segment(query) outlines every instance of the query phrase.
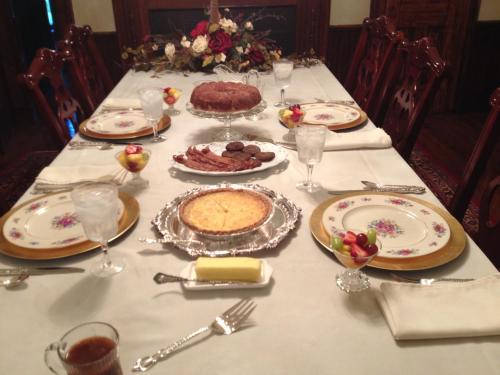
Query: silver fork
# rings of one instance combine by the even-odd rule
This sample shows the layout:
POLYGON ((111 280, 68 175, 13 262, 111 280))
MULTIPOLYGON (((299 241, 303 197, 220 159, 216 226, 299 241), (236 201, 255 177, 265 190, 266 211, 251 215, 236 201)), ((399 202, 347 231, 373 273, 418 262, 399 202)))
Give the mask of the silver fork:
POLYGON ((220 335, 230 335, 239 329, 255 308, 257 306, 248 298, 246 298, 241 300, 220 315, 216 317, 214 321, 209 325, 201 328, 188 335, 183 337, 166 348, 158 350, 155 354, 138 359, 132 369, 133 372, 145 372, 152 368, 157 363, 165 359, 180 348, 190 340, 199 335, 208 331, 220 335))
POLYGON ((460 283, 472 281, 475 279, 471 278, 420 278, 422 279, 417 278, 405 277, 392 273, 391 272, 391 277, 396 281, 410 283, 425 285, 431 285, 436 282, 453 282, 460 283))

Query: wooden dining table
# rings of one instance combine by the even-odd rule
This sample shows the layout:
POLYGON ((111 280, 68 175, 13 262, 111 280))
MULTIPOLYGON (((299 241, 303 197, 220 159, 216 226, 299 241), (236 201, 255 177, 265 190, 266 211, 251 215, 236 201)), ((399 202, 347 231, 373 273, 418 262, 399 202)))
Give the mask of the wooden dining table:
MULTIPOLYGON (((219 120, 195 117, 185 109, 196 81, 215 79, 212 75, 197 73, 160 73, 129 71, 108 96, 115 99, 137 98, 138 89, 149 86, 179 88, 183 94, 176 106, 182 113, 172 118, 171 126, 161 134, 167 139, 162 143, 149 143, 149 137, 138 139, 151 153, 150 161, 141 175, 150 182, 147 188, 130 192, 139 203, 140 215, 137 224, 111 244, 110 256, 123 258, 127 264, 124 271, 110 278, 96 278, 87 270, 101 255, 99 250, 53 260, 23 260, 0 254, 0 268, 23 266, 73 266, 86 268, 86 273, 31 276, 24 287, 12 290, 0 289, 0 374, 48 374, 43 358, 45 348, 74 326, 88 321, 104 321, 114 326, 120 334, 119 354, 124 374, 129 374, 136 359, 167 346, 183 336, 210 322, 240 298, 251 297, 257 306, 251 317, 252 325, 232 335, 204 338, 151 369, 152 374, 500 374, 500 336, 446 339, 395 341, 375 299, 380 283, 391 279, 389 270, 368 267, 364 269, 371 281, 371 290, 349 295, 336 288, 335 276, 345 268, 312 237, 309 224, 311 214, 320 203, 331 197, 326 190, 362 188, 360 180, 391 184, 425 185, 393 148, 344 150, 324 152, 322 161, 314 168, 313 179, 321 183, 324 189, 312 194, 296 190, 295 183, 306 178, 306 166, 299 161, 296 150, 287 150, 287 161, 264 171, 236 176, 206 176, 180 171, 172 167, 172 156, 186 150, 189 145, 212 142, 212 134, 223 125, 219 120), (296 226, 277 247, 256 252, 251 255, 266 260, 273 268, 272 280, 265 288, 218 290, 185 290, 179 283, 157 285, 152 278, 158 272, 178 275, 193 258, 171 244, 145 244, 138 241, 139 237, 157 237, 151 221, 165 205, 188 190, 201 185, 213 185, 221 182, 258 184, 280 193, 301 208, 301 216, 296 226)), ((351 100, 350 96, 328 69, 322 64, 308 68, 294 69, 291 87, 286 88, 286 99, 296 103, 308 103, 320 100, 351 100)), ((498 272, 468 235, 465 248, 457 258, 443 265, 419 271, 406 271, 406 275, 416 277, 458 277, 477 278, 498 272)), ((261 74, 267 107, 256 122, 239 117, 232 122, 234 129, 266 139, 279 140, 289 131, 278 122, 278 109, 272 105, 280 99, 272 74, 261 74)), ((116 145, 110 150, 91 149, 71 150, 67 146, 54 161, 52 166, 108 165, 117 163, 114 154, 123 149, 124 145, 116 145)), ((439 207, 443 206, 428 189, 420 198, 439 207)), ((365 124, 347 131, 363 132, 375 127, 369 119, 365 124)), ((30 188, 18 203, 35 198, 30 188)))

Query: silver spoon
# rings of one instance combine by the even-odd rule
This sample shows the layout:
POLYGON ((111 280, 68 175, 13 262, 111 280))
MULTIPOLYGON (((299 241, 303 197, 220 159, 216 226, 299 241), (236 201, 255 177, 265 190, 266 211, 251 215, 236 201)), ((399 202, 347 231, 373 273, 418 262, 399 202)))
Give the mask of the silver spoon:
POLYGON ((110 143, 99 143, 94 144, 74 143, 70 143, 70 145, 69 149, 72 150, 79 150, 87 148, 96 148, 99 150, 108 150, 113 148, 113 145, 110 143))
POLYGON ((206 248, 205 247, 204 243, 200 241, 196 240, 182 240, 170 239, 172 240, 164 239, 158 239, 139 237, 138 241, 149 244, 156 244, 154 243, 163 244, 168 244, 191 245, 195 245, 193 246, 202 249, 206 248))
POLYGON ((7 289, 11 289, 15 288, 19 286, 23 283, 23 281, 29 277, 29 273, 25 272, 22 273, 16 276, 10 278, 1 282, 0 285, 6 287, 7 289))
POLYGON ((385 184, 383 185, 368 181, 361 181, 361 183, 370 189, 376 190, 379 189, 387 191, 391 191, 392 190, 396 192, 407 193, 422 194, 426 191, 425 187, 410 185, 397 185, 385 184))

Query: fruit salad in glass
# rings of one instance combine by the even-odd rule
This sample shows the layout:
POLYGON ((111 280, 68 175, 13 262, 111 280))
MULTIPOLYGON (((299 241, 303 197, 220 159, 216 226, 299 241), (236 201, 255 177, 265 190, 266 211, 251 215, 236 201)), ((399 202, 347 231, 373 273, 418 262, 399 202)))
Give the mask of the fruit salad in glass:
POLYGON ((133 178, 129 183, 136 185, 147 185, 148 181, 144 179, 140 176, 140 173, 145 167, 149 161, 151 153, 151 151, 146 149, 139 145, 130 144, 122 151, 118 152, 115 156, 119 163, 127 170, 133 174, 133 178))
POLYGON ((330 247, 332 248, 334 254, 337 258, 347 269, 342 273, 336 277, 337 286, 346 293, 350 293, 362 291, 370 287, 370 283, 368 277, 359 270, 370 262, 377 254, 382 245, 377 239, 377 232, 373 229, 369 229, 365 232, 350 230, 343 232, 339 232, 331 237, 330 247))
POLYGON ((289 132, 284 136, 284 140, 293 142, 295 140, 295 136, 294 129, 304 120, 305 112, 301 108, 299 104, 295 104, 287 108, 284 108, 279 111, 279 117, 281 122, 286 125, 289 130, 289 132))
POLYGON ((171 87, 168 87, 164 88, 163 93, 164 102, 168 105, 168 110, 167 108, 166 114, 170 116, 175 116, 180 114, 180 111, 174 108, 175 103, 177 102, 180 97, 182 93, 182 91, 176 88, 171 87))

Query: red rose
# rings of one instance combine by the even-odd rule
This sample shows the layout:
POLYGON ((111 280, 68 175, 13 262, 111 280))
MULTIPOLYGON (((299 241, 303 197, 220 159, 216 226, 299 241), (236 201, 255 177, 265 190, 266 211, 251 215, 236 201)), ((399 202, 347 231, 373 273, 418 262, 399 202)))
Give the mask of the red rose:
POLYGON ((211 34, 210 39, 208 45, 211 50, 216 53, 226 52, 226 51, 232 47, 232 41, 230 36, 222 30, 217 30, 217 31, 211 34))
POLYGON ((192 38, 195 38, 200 35, 204 35, 208 33, 208 28, 209 22, 205 20, 204 21, 200 21, 191 32, 190 34, 192 38))
POLYGON ((249 59, 251 60, 253 64, 258 65, 262 64, 265 60, 264 56, 261 51, 257 49, 251 48, 248 54, 249 59))

